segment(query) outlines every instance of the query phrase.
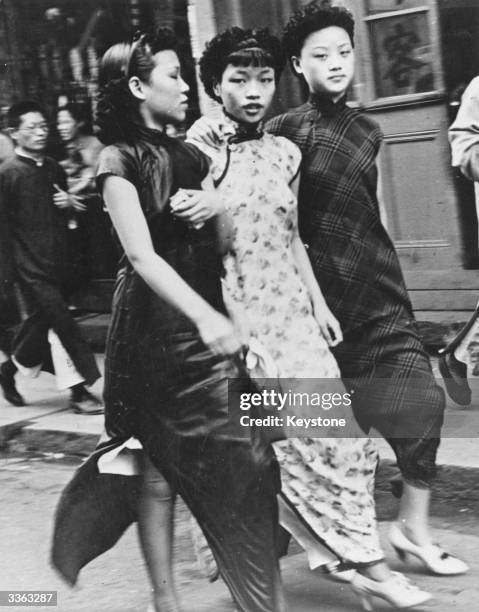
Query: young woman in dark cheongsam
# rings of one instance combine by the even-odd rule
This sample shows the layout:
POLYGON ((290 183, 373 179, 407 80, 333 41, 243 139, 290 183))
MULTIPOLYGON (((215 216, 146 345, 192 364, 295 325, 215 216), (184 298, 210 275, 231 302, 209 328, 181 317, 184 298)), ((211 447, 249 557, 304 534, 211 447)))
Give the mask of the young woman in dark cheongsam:
POLYGON ((182 79, 173 34, 161 29, 155 37, 143 35, 131 45, 115 45, 104 55, 101 68, 101 94, 98 106, 99 137, 107 145, 101 154, 96 179, 124 252, 114 294, 112 320, 107 340, 105 374, 105 404, 106 430, 110 436, 127 439, 132 436, 140 441, 147 457, 145 482, 155 480, 152 500, 145 494, 139 512, 143 547, 155 591, 154 610, 172 612, 180 609, 174 589, 162 593, 161 578, 169 578, 168 556, 171 545, 171 509, 170 488, 180 494, 201 526, 216 557, 222 575, 240 609, 246 612, 275 612, 285 610, 276 556, 276 485, 272 450, 261 442, 253 429, 248 436, 238 430, 228 410, 228 380, 240 374, 240 343, 227 316, 221 294, 221 255, 229 246, 230 228, 220 200, 210 191, 202 191, 210 167, 207 157, 196 148, 166 135, 164 126, 184 121, 187 104, 188 87, 182 79), (171 214, 170 199, 180 186, 187 191, 194 212, 191 223, 180 220, 171 214), (164 505, 165 525, 148 525, 164 505))

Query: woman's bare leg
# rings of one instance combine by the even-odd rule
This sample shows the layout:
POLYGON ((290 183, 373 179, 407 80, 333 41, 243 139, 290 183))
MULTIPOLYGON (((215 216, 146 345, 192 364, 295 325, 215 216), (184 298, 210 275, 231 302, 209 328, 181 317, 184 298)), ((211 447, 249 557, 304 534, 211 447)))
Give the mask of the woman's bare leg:
POLYGON ((415 487, 404 480, 398 518, 398 522, 403 530, 406 537, 419 546, 429 545, 432 543, 429 528, 429 507, 431 494, 430 489, 415 487))
POLYGON ((174 583, 173 570, 173 529, 174 507, 174 495, 168 483, 145 454, 144 479, 141 497, 139 503, 138 526, 140 541, 153 589, 153 600, 155 612, 180 612, 180 606, 174 583))

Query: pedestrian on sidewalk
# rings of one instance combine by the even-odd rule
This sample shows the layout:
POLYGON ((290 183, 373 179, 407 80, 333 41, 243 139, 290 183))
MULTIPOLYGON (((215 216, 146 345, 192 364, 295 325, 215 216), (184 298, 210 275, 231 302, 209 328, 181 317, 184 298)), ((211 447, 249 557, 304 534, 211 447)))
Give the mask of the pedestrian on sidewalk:
POLYGON ((471 82, 465 90, 462 97, 460 106, 455 120, 450 127, 449 132, 449 138, 451 146, 452 158, 452 165, 460 169, 464 175, 475 183, 476 201, 476 208, 479 214, 479 76, 477 76, 471 82))
POLYGON ((102 252, 95 243, 101 241, 94 226, 98 224, 98 213, 101 209, 101 200, 96 188, 95 173, 99 155, 103 147, 97 138, 92 133, 89 109, 84 105, 67 102, 58 107, 56 114, 57 130, 62 142, 61 151, 57 158, 67 176, 68 192, 76 197, 85 207, 85 211, 78 214, 73 210, 69 219, 70 237, 71 261, 80 288, 88 281, 95 266, 100 265, 99 256, 102 252))
MULTIPOLYGON (((277 512, 276 495, 278 487, 276 465, 271 447, 261 441, 255 428, 245 433, 232 421, 228 406, 228 380, 245 374, 240 357, 241 344, 228 317, 221 295, 221 256, 230 246, 231 229, 222 204, 211 187, 208 158, 195 147, 165 134, 166 124, 177 124, 185 120, 189 86, 182 80, 175 36, 170 30, 160 29, 155 36, 143 34, 131 44, 118 44, 108 50, 101 63, 101 92, 97 112, 100 139, 107 145, 101 154, 96 180, 124 250, 116 285, 111 324, 107 340, 105 374, 105 426, 110 437, 138 438, 147 457, 138 514, 140 536, 153 587, 154 611, 180 611, 180 603, 173 583, 171 557, 173 491, 181 495, 205 533, 237 606, 245 612, 283 612, 285 608, 276 553, 277 512), (187 188, 196 207, 195 222, 187 223, 173 216, 169 200, 180 187, 187 188)), ((60 504, 54 547, 54 564, 61 569, 59 547, 65 549, 60 538, 69 520, 69 505, 84 502, 67 489, 60 504)), ((246 376, 245 383, 252 391, 252 384, 246 376)))
MULTIPOLYGON (((474 182, 474 186, 476 205, 476 216, 479 223, 479 77, 475 77, 464 91, 456 118, 450 127, 449 134, 452 156, 452 165, 460 170, 466 177, 474 182)), ((479 333, 479 303, 468 322, 440 353, 439 367, 444 378, 447 390, 451 398, 460 405, 469 405, 471 401, 471 390, 467 381, 468 367, 475 374, 479 374, 479 365, 477 361, 476 352, 473 348, 479 333)))
POLYGON ((68 259, 68 219, 71 210, 82 211, 84 206, 67 192, 65 173, 56 161, 45 155, 49 130, 45 112, 35 101, 22 101, 9 108, 7 117, 10 133, 16 145, 14 156, 0 167, 0 240, 2 256, 0 262, 0 296, 4 302, 16 302, 17 311, 22 321, 8 351, 8 359, 0 365, 0 385, 7 401, 16 406, 24 405, 25 401, 16 388, 15 377, 18 370, 27 375, 37 375, 42 369, 56 374, 59 388, 70 388, 70 408, 81 414, 98 414, 102 412, 102 403, 86 389, 85 385, 91 385, 101 376, 93 354, 81 334, 69 311, 66 300, 75 287, 68 259))
POLYGON ((66 173, 69 193, 84 201, 98 197, 95 180, 95 172, 100 153, 103 147, 99 140, 93 135, 90 122, 87 118, 87 110, 76 104, 69 102, 57 108, 57 130, 63 145, 63 154, 59 161, 66 173))

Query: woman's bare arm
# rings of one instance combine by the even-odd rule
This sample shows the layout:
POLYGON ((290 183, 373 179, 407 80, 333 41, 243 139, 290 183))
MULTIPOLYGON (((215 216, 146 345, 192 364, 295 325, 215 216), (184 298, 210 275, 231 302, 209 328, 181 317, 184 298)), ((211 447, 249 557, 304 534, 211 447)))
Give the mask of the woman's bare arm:
POLYGON ((148 227, 140 204, 137 191, 133 184, 121 177, 110 175, 105 178, 103 186, 103 197, 117 233, 126 255, 136 271, 157 295, 179 310, 197 326, 203 340, 215 353, 232 354, 240 349, 240 344, 234 335, 232 325, 228 319, 216 311, 199 295, 192 289, 170 265, 155 252, 148 227))

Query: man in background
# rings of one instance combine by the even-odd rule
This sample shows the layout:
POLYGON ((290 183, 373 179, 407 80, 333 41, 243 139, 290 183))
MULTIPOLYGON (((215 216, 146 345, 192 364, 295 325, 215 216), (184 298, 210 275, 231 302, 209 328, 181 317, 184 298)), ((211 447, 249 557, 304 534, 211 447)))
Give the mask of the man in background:
POLYGON ((3 163, 0 169, 0 303, 15 303, 22 322, 7 352, 10 356, 0 365, 0 386, 7 401, 16 406, 24 405, 25 401, 16 388, 15 376, 18 371, 27 375, 37 375, 41 369, 55 372, 59 388, 69 388, 71 392, 70 408, 81 414, 97 414, 103 411, 101 404, 85 387, 99 378, 100 374, 93 355, 71 315, 65 300, 74 287, 68 256, 68 222, 72 211, 83 211, 84 205, 66 191, 66 175, 58 163, 45 155, 49 129, 44 111, 36 102, 24 101, 13 105, 8 112, 8 126, 15 145, 15 155, 3 163))
MULTIPOLYGON (((451 126, 449 132, 452 156, 452 165, 460 169, 467 178, 474 181, 477 219, 479 219, 479 77, 475 77, 464 91, 459 110, 455 120, 451 126)), ((475 374, 479 373, 479 364, 477 360, 477 350, 473 350, 473 340, 478 338, 479 330, 479 303, 471 318, 458 334, 442 352, 439 364, 441 373, 444 378, 449 395, 455 402, 461 405, 468 405, 471 401, 471 390, 467 381, 468 365, 475 374)))

